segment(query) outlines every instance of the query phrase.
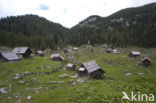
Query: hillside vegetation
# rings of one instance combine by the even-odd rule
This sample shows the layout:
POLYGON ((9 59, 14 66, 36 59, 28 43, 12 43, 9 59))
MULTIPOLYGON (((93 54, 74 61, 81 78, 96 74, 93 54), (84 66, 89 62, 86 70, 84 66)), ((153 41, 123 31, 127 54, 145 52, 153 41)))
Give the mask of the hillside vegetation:
POLYGON ((88 40, 90 40, 92 44, 101 44, 103 43, 112 44, 115 46, 123 46, 132 45, 146 47, 155 47, 156 45, 156 18, 156 3, 152 3, 154 4, 151 4, 135 8, 130 8, 121 10, 107 17, 100 17, 95 15, 88 18, 81 22, 76 26, 71 29, 71 35, 73 35, 74 36, 70 38, 76 38, 71 40, 71 43, 77 44, 81 45, 83 43, 87 43, 88 40))
POLYGON ((66 42, 65 36, 66 38, 66 33, 68 30, 69 29, 65 28, 59 24, 54 23, 49 21, 44 18, 40 17, 36 15, 25 15, 23 16, 12 17, 2 18, 0 21, 0 45, 15 46, 28 46, 38 48, 42 48, 40 49, 47 48, 55 48, 60 45, 63 46, 64 42, 66 42))
POLYGON ((18 46, 20 45, 27 46, 44 49, 45 48, 51 48, 53 49, 58 47, 62 47, 67 44, 77 45, 79 46, 83 44, 87 44, 89 40, 92 44, 101 44, 105 43, 107 44, 111 44, 114 46, 121 46, 119 47, 130 45, 134 46, 149 47, 156 47, 156 12, 156 3, 152 3, 144 6, 133 8, 124 9, 117 12, 107 17, 102 17, 95 15, 91 16, 70 29, 64 27, 59 24, 54 23, 49 21, 44 18, 34 15, 27 15, 11 17, 4 18, 0 19, 0 45, 9 46, 18 46))
MULTIPOLYGON (((122 53, 117 55, 115 54, 111 54, 105 53, 106 49, 100 46, 98 47, 94 47, 94 52, 92 52, 90 48, 86 48, 82 46, 78 51, 73 51, 66 54, 62 53, 62 51, 52 51, 52 53, 60 53, 67 60, 63 62, 54 61, 49 58, 51 53, 46 51, 45 57, 35 57, 31 59, 24 59, 19 62, 7 63, 0 63, 0 88, 5 88, 6 93, 0 93, 0 102, 3 103, 34 103, 121 103, 121 99, 123 95, 121 91, 125 91, 129 96, 132 91, 136 94, 140 92, 147 95, 152 94, 156 95, 156 80, 155 82, 156 76, 156 54, 155 49, 131 48, 119 49, 122 53), (95 60, 102 69, 106 71, 104 78, 98 80, 96 79, 85 79, 85 82, 81 84, 77 81, 80 77, 73 78, 73 76, 78 72, 66 69, 66 64, 70 62, 76 64, 77 69, 83 62, 89 61, 90 60, 95 60), (127 58, 127 54, 134 49, 142 52, 141 57, 134 59, 127 58), (144 57, 145 56, 151 57, 152 63, 152 67, 145 67, 139 64, 144 57), (63 74, 68 74, 70 77, 62 79, 58 77, 63 74), (22 76, 20 79, 14 79, 18 74, 22 76), (126 73, 132 73, 132 75, 126 75, 126 73), (31 95, 31 99, 26 99, 31 95), (73 85, 73 83, 74 82, 77 84, 73 85)), ((134 103, 127 100, 124 100, 123 103, 134 103)), ((145 101, 141 103, 146 103, 145 101)))

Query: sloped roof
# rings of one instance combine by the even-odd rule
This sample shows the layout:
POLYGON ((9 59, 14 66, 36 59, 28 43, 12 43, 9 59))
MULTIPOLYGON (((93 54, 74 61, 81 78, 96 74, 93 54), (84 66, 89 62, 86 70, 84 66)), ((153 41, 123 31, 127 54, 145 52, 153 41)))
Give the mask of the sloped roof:
POLYGON ((13 49, 13 52, 17 54, 23 54, 27 51, 28 47, 17 47, 13 49))
POLYGON ((9 61, 19 60, 19 57, 13 52, 2 52, 1 54, 3 57, 4 58, 8 60, 9 61))
POLYGON ((78 48, 77 47, 73 47, 73 50, 78 50, 78 48))
POLYGON ((109 48, 110 49, 106 49, 109 51, 113 50, 109 48))
POLYGON ((86 69, 88 72, 89 73, 91 73, 97 70, 101 69, 99 65, 97 64, 95 60, 92 60, 88 62, 84 62, 83 65, 86 69))
POLYGON ((75 65, 70 63, 69 63, 68 62, 67 67, 73 67, 75 65))
POLYGON ((60 57, 60 54, 51 54, 50 58, 59 57, 60 57))
POLYGON ((58 57, 62 59, 62 60, 66 60, 61 56, 59 55, 61 54, 53 54, 49 57, 52 58, 50 59, 58 57))
POLYGON ((141 53, 137 51, 132 51, 132 53, 131 51, 132 55, 140 55, 141 53))
POLYGON ((36 51, 38 54, 42 54, 44 53, 40 50, 36 51))
POLYGON ((113 49, 113 53, 116 53, 118 50, 117 49, 113 49))
POLYGON ((146 57, 141 61, 143 61, 147 60, 151 62, 151 59, 147 57, 146 57))

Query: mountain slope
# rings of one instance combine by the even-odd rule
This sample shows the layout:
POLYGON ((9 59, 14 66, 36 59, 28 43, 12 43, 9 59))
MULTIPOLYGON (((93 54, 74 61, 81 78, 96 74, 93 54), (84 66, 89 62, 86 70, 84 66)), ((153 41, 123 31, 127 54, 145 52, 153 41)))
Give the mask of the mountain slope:
POLYGON ((40 17, 36 15, 24 15, 22 16, 12 17, 2 18, 0 21, 0 44, 6 45, 4 44, 6 44, 10 46, 26 45, 38 48, 38 47, 43 48, 49 47, 54 48, 59 45, 66 41, 63 39, 65 35, 68 30, 69 29, 65 28, 59 24, 54 23, 49 21, 44 18, 40 17))
POLYGON ((44 49, 45 48, 52 48, 63 47, 68 44, 80 46, 82 44, 86 44, 89 40, 93 45, 96 44, 102 44, 104 43, 111 44, 114 46, 127 46, 127 45, 147 47, 156 47, 156 3, 152 3, 152 4, 145 5, 140 7, 124 9, 117 12, 107 17, 102 17, 95 15, 93 15, 82 21, 77 25, 70 29, 68 29, 60 25, 49 21, 42 17, 40 17, 36 15, 26 15, 13 17, 9 17, 0 19, 0 45, 9 46, 29 46, 31 47, 44 49))
POLYGON ((151 47, 156 47, 156 18, 156 3, 152 3, 147 5, 135 8, 130 8, 121 10, 107 17, 91 16, 80 23, 71 29, 71 32, 75 33, 78 35, 73 34, 73 36, 80 37, 84 36, 83 37, 76 41, 81 41, 86 44, 89 39, 93 44, 101 43, 106 43, 120 46, 133 45, 151 47))

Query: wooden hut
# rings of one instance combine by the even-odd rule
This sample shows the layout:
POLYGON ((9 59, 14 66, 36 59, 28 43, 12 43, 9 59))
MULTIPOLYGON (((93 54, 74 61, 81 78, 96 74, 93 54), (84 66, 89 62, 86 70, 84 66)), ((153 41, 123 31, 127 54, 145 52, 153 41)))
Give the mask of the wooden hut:
POLYGON ((43 57, 44 55, 44 53, 40 50, 39 50, 35 52, 35 55, 38 56, 43 57))
POLYGON ((49 57, 53 60, 64 61, 65 59, 61 56, 59 55, 61 54, 53 54, 49 57))
POLYGON ((71 50, 77 51, 79 49, 77 47, 73 47, 73 49, 71 50))
POLYGON ((0 61, 5 62, 19 61, 20 58, 13 52, 1 52, 0 55, 0 61))
POLYGON ((117 49, 113 49, 112 52, 114 54, 120 54, 120 53, 117 49))
POLYGON ((13 52, 16 53, 17 56, 18 54, 19 58, 26 58, 31 57, 32 50, 28 47, 17 47, 13 49, 13 52))
POLYGON ((112 49, 106 49, 107 54, 108 53, 112 53, 112 49))
POLYGON ((68 53, 69 51, 66 49, 63 50, 64 53, 68 53))
POLYGON ((141 53, 137 51, 133 51, 129 53, 129 57, 134 58, 135 58, 141 55, 141 53))
POLYGON ((101 69, 99 65, 97 64, 95 60, 92 60, 88 62, 84 62, 80 67, 78 71, 79 76, 86 76, 92 78, 98 78, 96 79, 100 78, 103 78, 104 76, 105 71, 101 69))
POLYGON ((150 58, 146 57, 142 60, 142 64, 145 66, 150 66, 151 65, 151 61, 150 58))
POLYGON ((76 65, 69 63, 67 65, 67 69, 74 70, 76 69, 76 65))

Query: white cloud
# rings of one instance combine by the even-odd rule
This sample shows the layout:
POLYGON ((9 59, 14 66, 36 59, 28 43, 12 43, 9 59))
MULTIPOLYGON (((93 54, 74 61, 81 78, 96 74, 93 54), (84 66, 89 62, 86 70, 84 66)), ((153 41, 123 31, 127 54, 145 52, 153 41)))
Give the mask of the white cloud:
POLYGON ((57 22, 67 27, 71 27, 77 24, 77 23, 91 15, 94 15, 107 16, 121 9, 130 7, 134 7, 142 5, 153 2, 156 2, 156 0, 0 0, 0 17, 13 16, 17 15, 30 14, 36 14, 40 16, 42 16, 54 22, 57 22), (50 8, 46 9, 48 10, 41 10, 39 9, 40 5, 45 5, 50 8))

